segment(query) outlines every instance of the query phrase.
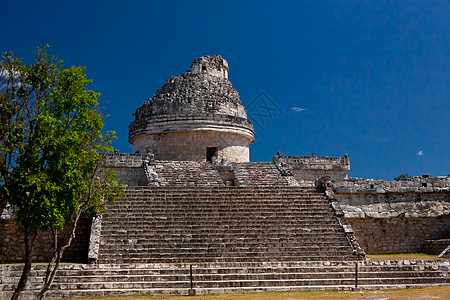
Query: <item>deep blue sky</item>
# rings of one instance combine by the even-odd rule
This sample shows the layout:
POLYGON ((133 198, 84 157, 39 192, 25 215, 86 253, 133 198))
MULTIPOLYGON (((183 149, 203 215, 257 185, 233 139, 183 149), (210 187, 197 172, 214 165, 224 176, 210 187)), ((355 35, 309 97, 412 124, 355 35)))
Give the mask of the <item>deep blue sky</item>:
POLYGON ((255 105, 249 108, 250 119, 254 121, 257 139, 251 148, 251 161, 269 161, 278 150, 285 155, 341 156, 347 152, 351 162, 350 177, 390 179, 400 174, 420 175, 426 173, 436 176, 450 174, 450 5, 447 1, 165 1, 37 1, 2 0, 0 4, 0 51, 13 50, 28 63, 32 62, 35 47, 49 44, 53 53, 64 59, 67 65, 86 65, 88 75, 94 82, 90 87, 101 92, 106 114, 110 115, 106 121, 106 129, 117 131, 118 139, 114 145, 122 152, 133 152, 127 141, 129 124, 136 108, 153 95, 169 76, 181 74, 189 67, 193 59, 200 56, 220 54, 228 61, 230 68, 229 78, 246 107, 263 91, 270 98, 269 105, 276 111, 262 119, 255 115, 255 105))

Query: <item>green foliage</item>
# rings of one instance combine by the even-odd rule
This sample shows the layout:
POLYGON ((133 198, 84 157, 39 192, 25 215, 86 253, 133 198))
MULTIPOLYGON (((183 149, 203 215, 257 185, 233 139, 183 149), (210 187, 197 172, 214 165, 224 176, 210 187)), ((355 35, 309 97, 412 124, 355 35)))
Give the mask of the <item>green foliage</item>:
POLYGON ((11 53, 4 53, 0 67, 0 133, 0 157, 1 161, 0 178, 0 200, 4 207, 6 200, 17 209, 17 220, 19 228, 31 235, 43 230, 60 230, 81 211, 89 211, 96 214, 101 212, 104 202, 111 201, 120 195, 123 187, 116 183, 114 172, 109 172, 102 167, 103 156, 113 150, 111 142, 114 137, 114 131, 102 136, 103 117, 99 110, 98 93, 86 88, 91 81, 86 76, 84 67, 63 68, 63 61, 57 61, 47 53, 47 49, 38 49, 35 64, 25 65, 11 53))
POLYGON ((399 181, 406 180, 409 178, 411 178, 413 177, 407 174, 409 173, 404 173, 406 174, 402 174, 394 178, 395 181, 399 181))

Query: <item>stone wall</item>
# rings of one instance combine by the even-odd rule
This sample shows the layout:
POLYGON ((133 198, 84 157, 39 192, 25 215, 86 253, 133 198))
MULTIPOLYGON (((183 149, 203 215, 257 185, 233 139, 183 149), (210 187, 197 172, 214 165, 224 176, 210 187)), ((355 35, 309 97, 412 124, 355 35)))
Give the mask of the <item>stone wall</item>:
POLYGON ((151 161, 149 165, 157 176, 153 180, 152 185, 176 187, 179 186, 223 186, 225 185, 219 173, 213 168, 212 164, 207 162, 185 161, 158 161, 151 161))
POLYGON ((149 154, 111 154, 106 157, 106 166, 111 169, 115 171, 118 176, 118 180, 123 184, 131 186, 146 186, 148 183, 144 170, 143 165, 144 160, 150 161, 151 157, 149 154))
POLYGON ((156 176, 153 180, 152 185, 155 184, 158 186, 224 186, 225 184, 220 175, 210 162, 184 161, 162 161, 154 159, 154 155, 146 154, 123 154, 115 153, 107 156, 106 161, 106 166, 116 171, 119 182, 128 186, 146 186, 150 183, 145 173, 144 165, 144 161, 146 161, 151 170, 156 176))
POLYGON ((344 194, 336 192, 336 197, 339 201, 345 213, 346 218, 375 218, 410 217, 435 217, 450 214, 450 200, 449 193, 442 192, 430 193, 394 193, 372 194, 344 194))
POLYGON ((134 140, 143 135, 149 135, 157 133, 168 133, 176 131, 201 130, 207 130, 219 132, 225 132, 237 134, 240 134, 247 137, 252 143, 254 140, 254 131, 252 123, 245 118, 230 115, 216 114, 202 112, 202 113, 181 114, 179 113, 142 117, 129 124, 129 139, 130 143, 134 144, 134 140))
POLYGON ((353 178, 333 182, 332 186, 335 192, 342 193, 378 194, 388 192, 431 192, 450 191, 450 176, 428 177, 429 176, 420 177, 414 177, 406 180, 396 181, 381 180, 373 179, 353 178))
POLYGON ((362 179, 352 179, 332 182, 331 186, 349 224, 351 224, 360 243, 364 250, 369 254, 400 253, 423 252, 424 241, 428 239, 444 239, 450 237, 450 177, 444 177, 430 178, 417 177, 402 181, 393 181, 362 179))
POLYGON ((423 248, 423 252, 427 254, 436 255, 440 255, 444 250, 448 251, 444 253, 442 257, 450 258, 450 251, 446 248, 450 247, 450 239, 440 239, 438 240, 426 240, 424 243, 423 248))
MULTIPOLYGON (((0 219, 0 263, 16 263, 24 261, 24 256, 23 235, 18 231, 14 219, 0 219)), ((81 218, 76 230, 76 238, 72 241, 71 246, 65 250, 62 260, 64 262, 87 263, 88 250, 89 246, 89 236, 91 224, 91 218, 81 218)), ((48 262, 51 258, 51 250, 53 243, 51 233, 45 231, 36 241, 33 258, 33 262, 48 262)), ((68 231, 64 230, 61 235, 62 239, 66 239, 68 235, 68 231)))
POLYGON ((246 187, 259 186, 268 186, 277 187, 290 186, 290 184, 286 177, 281 175, 275 164, 270 162, 254 162, 250 163, 241 163, 233 164, 234 174, 236 178, 238 186, 246 187))
POLYGON ((443 216, 433 218, 408 218, 404 217, 388 218, 346 218, 347 223, 352 227, 360 245, 367 254, 419 253, 424 252, 423 246, 426 239, 439 239, 445 237, 450 237, 450 216, 443 216))
POLYGON ((217 147, 216 159, 224 159, 229 162, 249 162, 249 140, 242 136, 225 132, 202 131, 172 132, 169 134, 164 133, 147 136, 138 137, 135 141, 135 150, 144 153, 153 153, 156 160, 193 161, 206 161, 206 153, 207 147, 217 147))
POLYGON ((223 78, 228 79, 228 73, 229 69, 227 61, 219 55, 213 56, 205 56, 195 59, 191 65, 188 71, 192 73, 207 73, 211 75, 223 78))
POLYGON ((329 176, 333 180, 342 180, 347 178, 347 173, 350 169, 350 163, 347 154, 343 157, 319 157, 314 154, 311 156, 282 156, 278 154, 272 158, 273 162, 280 164, 283 168, 287 168, 293 171, 295 179, 300 183, 307 181, 314 181, 325 176, 329 176))

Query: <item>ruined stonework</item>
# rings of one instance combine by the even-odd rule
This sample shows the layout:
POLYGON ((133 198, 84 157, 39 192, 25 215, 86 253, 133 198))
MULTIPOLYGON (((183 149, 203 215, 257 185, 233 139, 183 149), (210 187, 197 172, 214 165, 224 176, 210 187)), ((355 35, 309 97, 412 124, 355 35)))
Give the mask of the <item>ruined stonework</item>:
MULTIPOLYGON (((249 146, 254 140, 253 127, 235 89, 228 79, 229 65, 220 55, 196 58, 185 73, 170 79, 134 112, 135 120, 129 125, 129 140, 134 146, 134 153, 123 154, 116 152, 105 157, 105 165, 116 172, 125 189, 123 196, 107 207, 101 217, 81 220, 73 246, 65 252, 65 261, 89 263, 62 265, 48 296, 55 298, 136 294, 191 294, 194 290, 199 294, 315 289, 352 289, 355 283, 355 265, 361 267, 359 286, 367 289, 424 286, 450 283, 450 260, 410 261, 365 261, 365 254, 428 252, 435 253, 450 249, 450 177, 417 177, 402 181, 394 181, 348 178, 350 160, 346 153, 343 157, 305 156, 283 156, 279 151, 269 162, 249 162, 249 146), (189 269, 193 265, 195 289, 190 289, 189 269)), ((0 264, 22 261, 21 238, 14 225, 12 210, 5 210, 0 221, 0 264)), ((19 266, 0 266, 0 298, 10 298, 14 284, 19 278, 19 266)), ((38 242, 35 260, 48 261, 50 235, 44 235, 38 242)), ((37 291, 38 278, 23 295, 25 299, 32 299, 37 291)), ((34 270, 44 275, 43 266, 35 266, 34 270)))
POLYGON ((353 178, 345 180, 331 182, 331 186, 344 212, 347 222, 351 224, 362 247, 370 254, 403 253, 424 252, 424 244, 426 240, 446 239, 450 237, 450 177, 440 177, 432 178, 426 176, 422 177, 416 177, 401 181, 393 181, 353 178))
POLYGON ((342 180, 348 178, 347 173, 350 169, 350 162, 346 153, 343 157, 322 157, 316 156, 314 152, 311 156, 283 156, 279 153, 272 158, 273 162, 280 166, 282 168, 290 170, 297 181, 301 183, 315 182, 319 178, 327 176, 332 180, 342 180))
POLYGON ((246 110, 242 105, 237 91, 232 88, 232 84, 228 79, 228 64, 220 55, 196 58, 187 72, 175 77, 170 77, 164 85, 156 91, 155 95, 138 108, 134 114, 135 120, 130 124, 129 140, 134 146, 135 153, 153 153, 156 160, 197 161, 211 161, 212 156, 232 162, 249 162, 249 146, 254 140, 253 124, 247 120, 246 110))
MULTIPOLYGON (((0 263, 16 263, 23 262, 25 257, 23 244, 24 240, 23 234, 17 230, 17 226, 14 219, 10 219, 0 218, 0 263)), ((91 218, 80 218, 78 224, 76 231, 76 236, 73 240, 70 247, 66 249, 62 258, 62 262, 66 262, 87 263, 88 257, 89 239, 91 222, 91 218)), ((33 258, 33 262, 48 262, 51 258, 51 252, 53 244, 53 238, 50 232, 44 232, 36 241, 36 243, 33 258)), ((62 240, 66 240, 70 230, 64 229, 59 235, 62 240)))

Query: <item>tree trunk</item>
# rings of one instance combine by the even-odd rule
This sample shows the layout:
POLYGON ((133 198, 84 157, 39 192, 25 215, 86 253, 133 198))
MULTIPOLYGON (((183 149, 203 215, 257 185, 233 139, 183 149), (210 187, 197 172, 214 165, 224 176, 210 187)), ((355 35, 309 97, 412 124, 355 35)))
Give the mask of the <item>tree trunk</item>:
POLYGON ((39 293, 36 298, 36 300, 42 300, 45 296, 49 289, 53 281, 57 271, 59 269, 60 263, 61 258, 66 248, 70 246, 72 241, 75 237, 75 233, 78 221, 81 214, 81 209, 79 209, 73 223, 71 232, 68 241, 62 246, 58 246, 57 240, 58 236, 57 230, 54 233, 54 237, 55 241, 54 248, 54 253, 52 259, 49 263, 47 268, 46 277, 44 281, 44 285, 39 293))
POLYGON ((36 297, 37 300, 40 300, 44 298, 50 287, 52 283, 60 264, 60 260, 62 253, 60 255, 60 251, 58 251, 57 257, 54 267, 52 262, 50 263, 49 264, 48 273, 43 287, 39 293, 36 297), (53 267, 53 270, 50 265, 51 263, 53 267))
POLYGON ((32 263, 32 257, 34 246, 35 241, 37 236, 37 232, 30 240, 29 236, 29 232, 28 228, 29 227, 25 228, 24 238, 25 242, 25 262, 23 271, 21 277, 17 286, 11 298, 11 300, 15 300, 19 299, 21 292, 25 289, 31 269, 32 263))

